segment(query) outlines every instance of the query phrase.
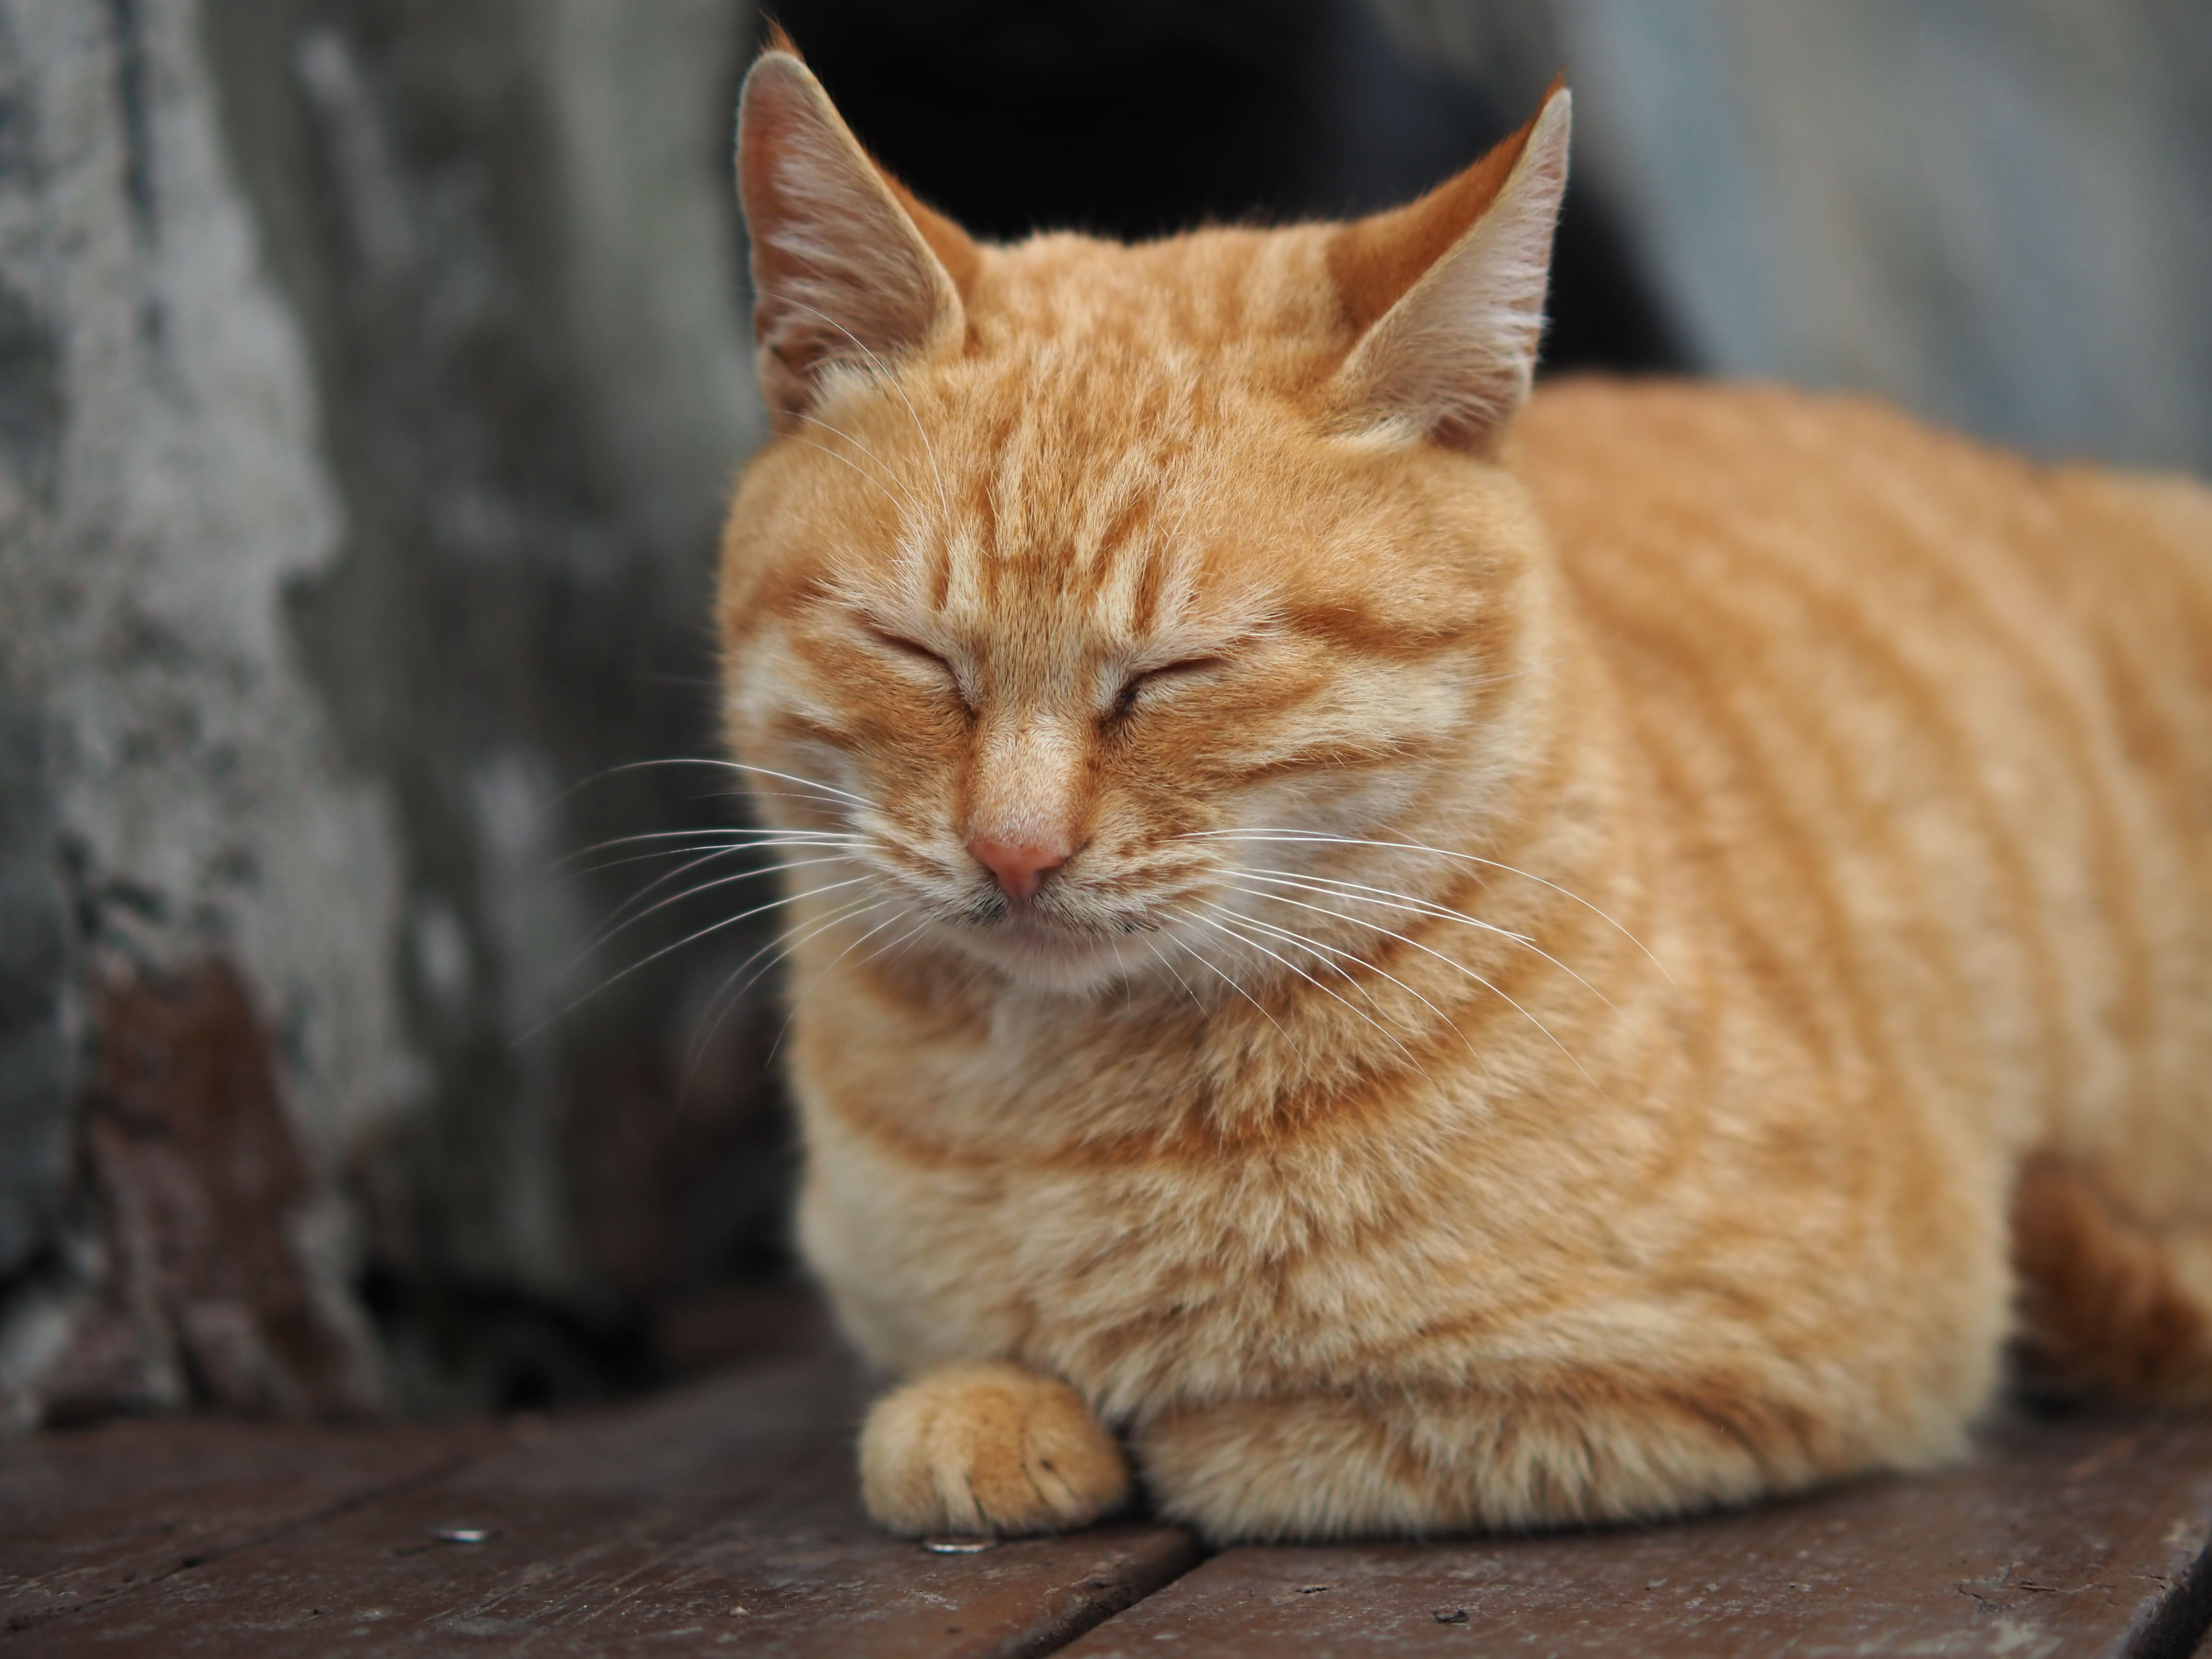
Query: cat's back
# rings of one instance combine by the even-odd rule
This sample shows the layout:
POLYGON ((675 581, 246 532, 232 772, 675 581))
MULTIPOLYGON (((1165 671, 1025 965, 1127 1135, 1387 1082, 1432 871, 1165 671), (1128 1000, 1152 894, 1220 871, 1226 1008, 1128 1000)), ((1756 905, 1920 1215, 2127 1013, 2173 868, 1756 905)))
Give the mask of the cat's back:
MULTIPOLYGON (((2212 1061, 2212 492, 2190 480, 2033 462, 1926 426, 1871 401, 1748 386, 1582 380, 1547 387, 1523 416, 1520 454, 1595 652, 1620 687, 1626 725, 1689 881, 1806 1019, 1830 1024, 1838 1052, 1878 1052, 1912 1073, 1954 1077, 2022 1128, 2098 1121, 2103 1139, 2207 1115, 2212 1061)), ((2177 1160, 2171 1198, 2212 1176, 2212 1137, 2201 1158, 2177 1160)))
POLYGON ((1799 714, 1838 732, 1863 714, 1879 728, 1904 709, 2001 751, 2015 740, 2066 749, 2085 781, 2105 767, 2160 780, 2195 809, 2173 819, 2212 831, 2212 492, 2194 479, 2076 464, 2045 465, 1918 422, 1869 398, 1811 394, 1771 386, 1585 379, 1547 386, 1522 418, 1520 461, 1600 651, 1628 674, 1724 700, 1758 690, 1784 707, 1796 693, 1858 691, 1799 714))
POLYGON ((1773 385, 1570 378, 1540 388, 1515 432, 1522 469, 1538 494, 1571 576, 1593 577, 1607 552, 1632 541, 1642 557, 1694 565, 1713 541, 1755 545, 1765 561, 1819 568, 1873 552, 1869 538, 1904 554, 1931 538, 1948 542, 1961 569, 1998 554, 1995 565, 2039 586, 2083 619, 2110 626, 2137 613, 2126 592, 2131 580, 2147 578, 2183 583, 2193 625, 2212 618, 2212 489, 2194 479, 2073 463, 2047 465, 1921 422, 1869 397, 1809 393, 1773 385))

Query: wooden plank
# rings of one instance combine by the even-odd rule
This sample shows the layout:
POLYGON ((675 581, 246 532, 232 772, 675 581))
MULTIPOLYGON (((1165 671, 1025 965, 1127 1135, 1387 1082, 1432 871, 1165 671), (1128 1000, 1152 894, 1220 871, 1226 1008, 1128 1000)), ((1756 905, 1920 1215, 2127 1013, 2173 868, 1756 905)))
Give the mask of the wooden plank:
POLYGON ((2173 1659, 2192 1652, 2212 1611, 2205 1548, 2212 1535, 2212 1426, 2201 1422, 2075 1420, 2007 1424, 1990 1433, 1973 1465, 1925 1477, 1872 1480, 1803 1501, 1653 1528, 1443 1544, 1231 1549, 1071 1645, 1069 1659, 1156 1659, 1170 1653, 1334 1659, 1375 1654, 1739 1656, 2004 1655, 2027 1659, 2092 1654, 2173 1659))
POLYGON ((434 1429, 398 1425, 340 1429, 216 1420, 139 1420, 15 1441, 0 1449, 0 1630, 14 1634, 150 1584, 301 1524, 453 1468, 487 1437, 482 1427, 434 1429))
POLYGON ((772 1359, 635 1407, 535 1426, 459 1469, 169 1577, 156 1586, 25 1633, 21 1651, 163 1656, 481 1651, 490 1654, 678 1655, 737 1650, 764 1656, 1005 1656, 1045 1652, 1184 1571, 1197 1557, 1189 1536, 1169 1527, 1127 1526, 948 1556, 879 1534, 858 1510, 850 1457, 864 1393, 849 1364, 817 1353, 772 1359), (483 1532, 482 1543, 440 1542, 440 1530, 483 1532))

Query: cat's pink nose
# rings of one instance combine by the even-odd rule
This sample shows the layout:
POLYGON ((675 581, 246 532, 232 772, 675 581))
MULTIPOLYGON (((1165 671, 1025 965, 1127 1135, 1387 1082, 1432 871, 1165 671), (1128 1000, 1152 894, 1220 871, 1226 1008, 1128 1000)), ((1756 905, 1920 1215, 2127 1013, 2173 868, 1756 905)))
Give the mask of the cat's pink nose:
POLYGON ((1016 842, 1002 842, 978 837, 967 844, 969 853, 992 872, 1001 889, 1016 900, 1027 900, 1035 895, 1046 874, 1066 862, 1066 852, 1016 842))

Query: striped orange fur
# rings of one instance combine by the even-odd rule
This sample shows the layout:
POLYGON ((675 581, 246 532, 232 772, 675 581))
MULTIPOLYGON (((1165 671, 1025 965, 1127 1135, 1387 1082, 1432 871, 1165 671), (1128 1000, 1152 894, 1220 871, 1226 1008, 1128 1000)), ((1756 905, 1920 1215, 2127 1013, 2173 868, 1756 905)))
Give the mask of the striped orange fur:
POLYGON ((1355 225, 1208 230, 1133 248, 1065 234, 981 247, 873 168, 793 55, 773 52, 748 82, 739 149, 775 438, 746 470, 729 520, 720 606, 731 745, 791 854, 792 1076, 805 1126, 802 1244, 854 1340, 900 1378, 862 1439, 866 1493, 893 1528, 1018 1531, 1080 1524, 1122 1502, 1133 1470, 1158 1508, 1220 1539, 1404 1533, 1662 1515, 1957 1455, 2014 1340, 2054 1380, 2192 1401, 2212 1390, 2212 495, 2190 482, 2028 465, 1861 402, 1759 388, 1563 383, 1522 403, 1566 139, 1564 93, 1495 156, 1414 207, 1355 225))

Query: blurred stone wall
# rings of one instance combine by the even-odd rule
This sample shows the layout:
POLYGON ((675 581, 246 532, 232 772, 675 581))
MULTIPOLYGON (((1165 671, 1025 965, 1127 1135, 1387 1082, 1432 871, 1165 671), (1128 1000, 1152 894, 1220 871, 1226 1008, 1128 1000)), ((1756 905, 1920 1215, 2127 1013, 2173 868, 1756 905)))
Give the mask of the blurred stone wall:
POLYGON ((476 1402, 586 1390, 635 1362, 654 1309, 777 1249, 783 1159, 755 992, 713 1020, 706 1007, 757 930, 571 1002, 699 917, 674 911, 592 950, 597 926, 660 864, 581 872, 562 860, 602 839, 732 820, 732 790, 714 769, 609 769, 714 750, 708 595, 713 539, 730 471, 759 431, 745 344, 741 240, 727 184, 727 118, 752 20, 728 1, 0 0, 0 1395, 18 1423, 114 1404, 476 1402), (243 1186, 221 1135, 264 1076, 303 1175, 270 1196, 273 1244, 340 1326, 364 1277, 389 1339, 383 1375, 329 1391, 228 1384, 197 1328, 239 1328, 266 1380, 287 1364, 251 1294, 202 1272, 243 1186), (150 1067, 199 1081, 154 1098, 113 1081, 118 1057, 152 1044, 150 1067), (119 1112, 150 1152, 102 1164, 92 1126, 119 1112), (139 1212, 187 1217, 135 1254, 123 1238, 139 1212))
MULTIPOLYGON (((74 1115, 102 992, 219 957, 253 985, 308 1157, 326 1162, 388 1119, 421 1074, 385 960, 401 920, 402 856, 391 793, 350 766, 289 627, 283 592, 334 569, 342 556, 343 504, 322 451, 313 371, 293 315, 260 263, 252 216, 234 186, 187 8, 0 4, 0 320, 7 441, 0 470, 0 733, 4 733, 5 927, 0 948, 0 1271, 27 1283, 0 1346, 0 1383, 11 1417, 36 1416, 37 1374, 82 1346, 130 1348, 127 1332, 76 1328, 75 1291, 115 1263, 59 1264, 74 1115)), ((190 1392, 165 1330, 149 1329, 137 1353, 107 1360, 119 1399, 175 1404, 190 1392)), ((80 1231, 85 1250, 114 1243, 80 1231)))
POLYGON ((408 876, 393 969, 427 1081, 422 1098, 355 1155, 379 1271, 372 1287, 411 1376, 477 1375, 485 1390, 573 1392, 643 1339, 654 1307, 775 1246, 783 1167, 757 1059, 759 998, 716 1017, 707 1005, 760 934, 746 927, 575 1000, 720 912, 673 907, 593 950, 599 924, 668 863, 626 861, 592 877, 562 862, 606 840, 731 820, 729 775, 710 768, 613 769, 715 752, 709 598, 714 539, 730 475, 762 428, 751 382, 740 236, 728 175, 729 114, 750 41, 750 11, 723 0, 205 0, 209 51, 222 89, 227 136, 280 283, 301 316, 315 362, 349 537, 326 577, 291 589, 288 612, 349 755, 392 789, 408 876))

